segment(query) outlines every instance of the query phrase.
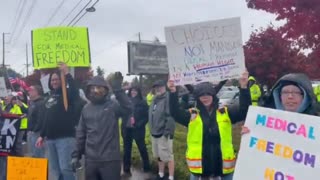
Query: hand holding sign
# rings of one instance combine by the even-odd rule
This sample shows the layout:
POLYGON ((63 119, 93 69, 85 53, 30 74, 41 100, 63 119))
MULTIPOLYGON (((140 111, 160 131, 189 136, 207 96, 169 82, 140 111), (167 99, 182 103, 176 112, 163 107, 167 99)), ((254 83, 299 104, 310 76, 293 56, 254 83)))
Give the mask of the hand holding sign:
POLYGON ((243 71, 241 78, 239 79, 239 83, 241 88, 246 89, 248 84, 248 80, 249 74, 247 70, 246 69, 244 73, 243 71))
POLYGON ((61 60, 58 64, 59 66, 59 70, 65 75, 69 73, 69 70, 67 64, 62 61, 61 60))

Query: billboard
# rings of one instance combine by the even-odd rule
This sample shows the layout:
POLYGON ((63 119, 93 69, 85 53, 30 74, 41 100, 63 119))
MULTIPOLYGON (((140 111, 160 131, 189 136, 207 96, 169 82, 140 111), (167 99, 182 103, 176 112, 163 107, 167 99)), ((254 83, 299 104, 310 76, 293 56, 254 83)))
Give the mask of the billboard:
POLYGON ((168 68, 167 51, 166 46, 162 44, 158 43, 133 42, 131 41, 132 42, 128 42, 128 62, 129 74, 132 75, 156 74, 168 74, 169 70, 168 68))

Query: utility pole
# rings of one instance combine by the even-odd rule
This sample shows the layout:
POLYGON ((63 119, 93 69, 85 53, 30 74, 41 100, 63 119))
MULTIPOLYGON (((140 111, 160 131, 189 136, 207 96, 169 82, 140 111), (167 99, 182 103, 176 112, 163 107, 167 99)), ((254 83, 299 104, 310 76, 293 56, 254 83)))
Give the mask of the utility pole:
MULTIPOLYGON (((143 75, 141 74, 139 74, 139 80, 140 88, 142 88, 143 82, 142 84, 143 75)), ((138 34, 139 43, 141 43, 141 34, 139 31, 138 34)))
POLYGON ((26 67, 26 75, 27 77, 29 73, 29 69, 28 71, 29 68, 29 64, 30 65, 28 61, 28 45, 26 42, 26 65, 25 63, 26 67))
POLYGON ((8 33, 4 33, 4 31, 2 35, 4 36, 2 36, 3 44, 3 56, 2 67, 5 68, 5 35, 10 34, 8 33))

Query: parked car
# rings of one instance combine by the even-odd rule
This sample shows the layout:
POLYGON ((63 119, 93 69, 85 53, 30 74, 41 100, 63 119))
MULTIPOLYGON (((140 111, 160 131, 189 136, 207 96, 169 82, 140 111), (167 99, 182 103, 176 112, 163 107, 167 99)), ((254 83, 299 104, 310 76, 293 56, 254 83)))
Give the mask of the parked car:
POLYGON ((220 91, 219 95, 218 93, 219 103, 219 107, 222 107, 227 105, 231 105, 239 103, 239 90, 237 89, 238 90, 227 91, 229 90, 221 91, 220 91))

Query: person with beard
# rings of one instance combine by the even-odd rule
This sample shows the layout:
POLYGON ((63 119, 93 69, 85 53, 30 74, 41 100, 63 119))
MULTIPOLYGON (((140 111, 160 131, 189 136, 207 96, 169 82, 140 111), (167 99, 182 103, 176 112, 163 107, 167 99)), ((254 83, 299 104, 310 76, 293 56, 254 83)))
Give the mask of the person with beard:
POLYGON ((119 134, 119 127, 118 123, 119 117, 126 120, 132 112, 132 104, 128 97, 125 93, 121 86, 122 85, 123 77, 120 72, 116 72, 110 80, 110 84, 117 101, 112 101, 108 95, 110 90, 106 81, 100 76, 95 76, 87 83, 86 94, 90 102, 82 109, 80 121, 77 127, 76 134, 76 149, 72 154, 72 159, 71 163, 74 171, 81 167, 80 160, 83 154, 85 157, 85 179, 90 180, 120 180, 121 172, 121 164, 119 134))
POLYGON ((173 81, 168 81, 168 87, 170 91, 170 111, 175 120, 188 128, 187 139, 187 146, 186 159, 189 170, 191 173, 190 180, 200 180, 213 179, 232 180, 236 159, 236 157, 232 142, 232 124, 234 124, 245 119, 248 108, 251 103, 250 92, 247 87, 248 83, 248 74, 246 71, 239 80, 240 88, 239 106, 237 105, 219 108, 219 101, 216 95, 217 89, 221 88, 220 84, 215 88, 211 83, 205 82, 198 84, 193 87, 193 95, 196 101, 195 107, 187 110, 180 106, 178 100, 178 94, 173 81))
POLYGON ((46 145, 48 153, 50 176, 54 177, 60 180, 75 180, 75 177, 72 171, 72 167, 70 163, 71 159, 71 154, 75 147, 75 128, 77 120, 75 116, 75 104, 78 97, 79 99, 78 90, 75 86, 74 80, 72 76, 69 72, 68 66, 64 63, 59 63, 59 68, 60 72, 55 72, 49 75, 49 83, 50 95, 44 99, 44 118, 43 125, 40 132, 40 136, 37 140, 36 145, 38 148, 43 146, 44 139, 46 139, 46 145), (68 108, 65 110, 62 89, 62 88, 66 88, 67 94, 68 108), (66 87, 62 87, 61 74, 65 76, 66 83, 66 87))
POLYGON ((131 163, 131 159, 132 143, 134 139, 140 152, 141 158, 143 162, 143 168, 144 172, 150 171, 150 166, 148 154, 146 147, 145 140, 145 126, 148 121, 148 106, 145 100, 143 99, 141 91, 139 87, 133 87, 128 90, 128 95, 133 104, 133 115, 127 121, 123 121, 121 127, 123 140, 124 144, 123 167, 124 173, 127 175, 131 175, 130 169, 131 163))

